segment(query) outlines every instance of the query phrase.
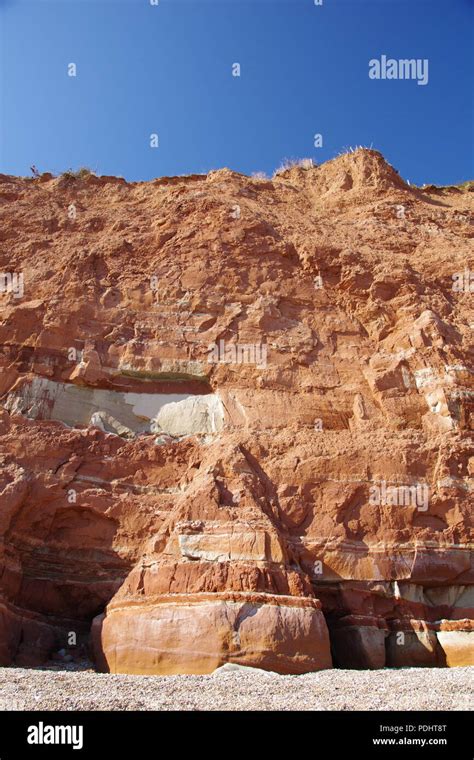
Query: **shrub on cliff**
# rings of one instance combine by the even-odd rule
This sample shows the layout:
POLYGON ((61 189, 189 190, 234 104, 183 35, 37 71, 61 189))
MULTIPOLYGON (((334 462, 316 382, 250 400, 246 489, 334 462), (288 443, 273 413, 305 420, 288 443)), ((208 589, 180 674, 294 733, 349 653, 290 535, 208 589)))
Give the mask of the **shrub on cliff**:
POLYGON ((75 171, 69 169, 61 174, 60 177, 67 180, 73 180, 80 179, 78 180, 86 179, 91 176, 97 176, 94 171, 87 167, 82 167, 75 171))
POLYGON ((315 162, 310 158, 304 158, 298 159, 292 158, 290 159, 284 159, 281 165, 274 171, 274 176, 278 176, 279 174, 283 173, 288 170, 296 167, 304 169, 310 169, 316 166, 315 162))

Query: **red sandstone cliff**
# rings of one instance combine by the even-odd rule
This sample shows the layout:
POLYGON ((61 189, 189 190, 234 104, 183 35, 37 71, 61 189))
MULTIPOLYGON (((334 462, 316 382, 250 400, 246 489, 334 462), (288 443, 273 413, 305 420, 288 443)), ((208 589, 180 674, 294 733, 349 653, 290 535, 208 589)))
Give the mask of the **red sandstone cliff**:
POLYGON ((313 168, 292 168, 270 180, 252 179, 227 170, 137 184, 110 177, 23 179, 0 175, 0 462, 1 592, 0 615, 0 663, 35 664, 72 641, 90 641, 99 668, 135 673, 202 673, 229 661, 293 673, 335 666, 363 667, 472 664, 473 583, 472 524, 474 458, 472 440, 474 290, 473 195, 469 188, 411 189, 376 151, 360 150, 313 168))

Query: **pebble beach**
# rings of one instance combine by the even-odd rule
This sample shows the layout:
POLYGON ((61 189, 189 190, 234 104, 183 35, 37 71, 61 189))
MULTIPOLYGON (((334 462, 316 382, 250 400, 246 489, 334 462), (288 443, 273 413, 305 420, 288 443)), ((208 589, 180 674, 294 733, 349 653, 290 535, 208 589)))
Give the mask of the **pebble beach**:
POLYGON ((449 669, 421 668, 392 669, 365 671, 334 669, 294 676, 285 676, 256 669, 225 665, 209 675, 141 676, 97 673, 87 666, 64 666, 38 669, 0 668, 0 710, 68 710, 127 711, 131 710, 172 711, 244 711, 248 710, 281 711, 419 710, 434 711, 472 710, 474 706, 474 667, 462 667, 449 669))

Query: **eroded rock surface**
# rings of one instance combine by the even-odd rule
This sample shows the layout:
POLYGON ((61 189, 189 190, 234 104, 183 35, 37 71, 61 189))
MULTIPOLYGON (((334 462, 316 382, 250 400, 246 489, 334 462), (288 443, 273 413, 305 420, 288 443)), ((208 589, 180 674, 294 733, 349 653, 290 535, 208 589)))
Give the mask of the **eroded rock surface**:
POLYGON ((1 175, 0 321, 0 534, 1 538, 0 665, 40 663, 57 650, 90 643, 100 669, 134 673, 207 673, 228 662, 294 674, 334 666, 368 668, 472 664, 473 583, 472 536, 474 453, 472 442, 473 356, 472 193, 469 188, 413 189, 374 151, 360 150, 311 169, 293 168, 269 180, 251 179, 230 171, 128 184, 113 177, 19 179, 1 175))

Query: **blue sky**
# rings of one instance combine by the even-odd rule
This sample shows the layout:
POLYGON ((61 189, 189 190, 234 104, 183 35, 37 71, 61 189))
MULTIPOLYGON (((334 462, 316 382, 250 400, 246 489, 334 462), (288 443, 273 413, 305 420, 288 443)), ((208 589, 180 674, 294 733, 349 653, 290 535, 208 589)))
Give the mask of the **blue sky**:
POLYGON ((0 172, 27 176, 33 163, 42 171, 57 172, 86 165, 103 174, 121 175, 130 180, 144 180, 159 176, 200 172, 225 166, 249 174, 257 171, 272 172, 284 158, 311 157, 318 163, 330 159, 345 148, 361 144, 379 149, 404 177, 415 183, 456 183, 473 178, 473 56, 474 0, 324 0, 321 7, 308 0, 160 0, 156 7, 147 0, 0 0, 1 49, 0 68, 1 99, 0 172), (428 59, 429 80, 425 86, 409 79, 369 79, 369 60, 383 56, 395 59, 428 59), (150 134, 158 134, 159 148, 150 148, 150 134), (322 134, 323 147, 314 147, 314 134, 322 134), (77 66, 76 77, 67 76, 70 62, 77 66), (232 64, 240 63, 240 77, 232 76, 232 64))

